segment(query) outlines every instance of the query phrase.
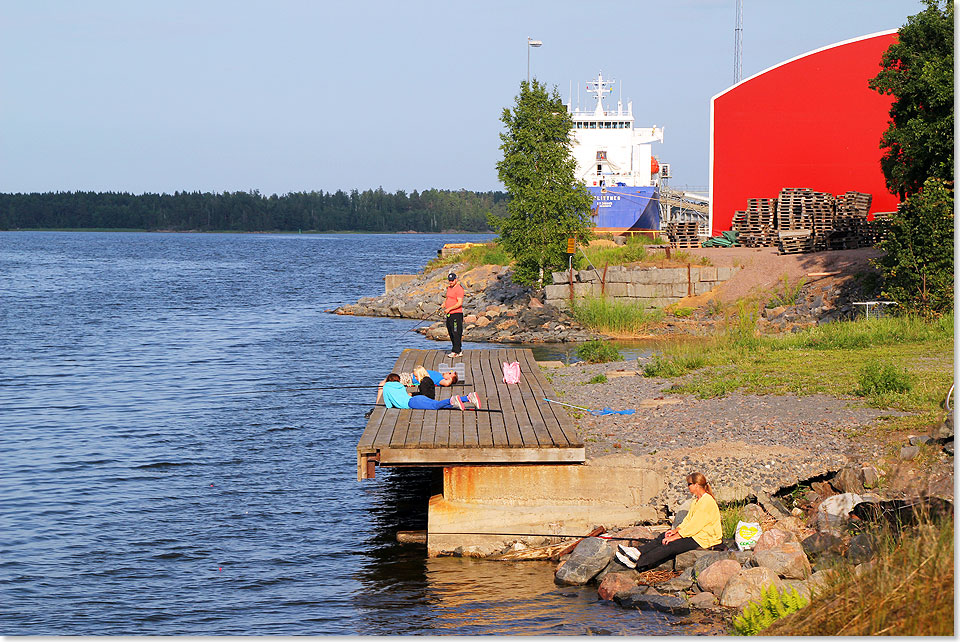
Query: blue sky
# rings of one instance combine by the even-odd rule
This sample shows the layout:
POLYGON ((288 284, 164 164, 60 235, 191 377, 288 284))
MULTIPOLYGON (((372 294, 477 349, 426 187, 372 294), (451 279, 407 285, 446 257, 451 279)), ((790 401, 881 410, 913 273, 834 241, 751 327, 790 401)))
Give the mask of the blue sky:
MULTIPOLYGON (((664 143, 655 145, 654 154, 673 166, 673 185, 707 186, 710 97, 733 84, 735 0, 641 0, 611 4, 559 0, 444 2, 359 0, 351 3, 295 0, 257 1, 85 1, 6 0, 0 4, 0 192, 87 190, 145 192, 260 190, 264 194, 340 189, 502 189, 496 174, 502 108, 510 106, 527 71, 527 36, 545 43, 530 52, 532 74, 567 95, 602 70, 633 103, 637 126, 664 126, 664 143)), ((923 7, 920 0, 743 0, 743 78, 820 46, 900 26, 923 7)))

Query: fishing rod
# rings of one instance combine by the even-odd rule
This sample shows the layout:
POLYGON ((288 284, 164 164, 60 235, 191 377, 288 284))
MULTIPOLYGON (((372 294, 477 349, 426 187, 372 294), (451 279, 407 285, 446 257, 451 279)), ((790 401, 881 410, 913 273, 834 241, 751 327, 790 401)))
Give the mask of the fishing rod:
POLYGON ((428 532, 428 536, 433 535, 469 535, 473 536, 480 535, 499 536, 522 537, 554 537, 583 539, 589 537, 596 537, 602 539, 621 541, 643 540, 646 538, 630 537, 620 537, 608 536, 601 534, 592 536, 580 534, 576 535, 570 534, 540 533, 501 533, 479 532, 428 532))
MULTIPOLYGON (((424 322, 433 320, 433 316, 428 316, 420 321, 420 322, 411 328, 406 329, 400 334, 405 334, 406 332, 410 332, 414 331, 421 326, 424 322)), ((438 306, 434 313, 440 319, 440 314, 441 306, 438 306)))

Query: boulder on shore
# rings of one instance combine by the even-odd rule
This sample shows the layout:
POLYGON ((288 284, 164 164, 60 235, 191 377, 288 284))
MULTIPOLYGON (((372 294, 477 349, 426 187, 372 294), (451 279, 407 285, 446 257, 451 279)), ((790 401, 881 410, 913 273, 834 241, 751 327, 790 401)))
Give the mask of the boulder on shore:
POLYGON ((803 580, 811 575, 811 566, 801 545, 797 542, 785 542, 778 547, 756 552, 756 561, 759 567, 764 567, 785 578, 803 580))
POLYGON ((599 597, 604 600, 612 601, 616 595, 630 591, 637 587, 637 579, 635 575, 624 573, 609 573, 601 582, 598 588, 599 597))
POLYGON ((740 572, 741 566, 736 560, 730 559, 724 559, 715 562, 703 570, 697 577, 697 582, 699 586, 703 591, 715 594, 720 594, 723 590, 729 580, 740 572))
POLYGON ((606 567, 615 554, 615 549, 608 541, 594 537, 582 539, 573 551, 568 559, 558 569, 555 576, 555 582, 560 584, 577 585, 585 585, 606 567))
POLYGON ((782 581, 770 568, 761 567, 742 570, 728 581, 720 597, 720 605, 737 609, 752 601, 762 600, 762 590, 771 584, 781 589, 783 585, 782 581))
POLYGON ((659 595, 647 595, 644 589, 638 588, 615 596, 615 602, 625 608, 636 608, 642 610, 654 610, 669 613, 675 615, 688 615, 690 611, 687 601, 679 597, 659 595))

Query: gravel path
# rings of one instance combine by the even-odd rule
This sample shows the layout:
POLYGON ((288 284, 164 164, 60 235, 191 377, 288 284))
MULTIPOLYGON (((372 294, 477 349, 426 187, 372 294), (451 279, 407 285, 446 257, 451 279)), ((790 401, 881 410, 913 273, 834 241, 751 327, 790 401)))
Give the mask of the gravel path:
POLYGON ((689 498, 683 477, 696 469, 704 473, 722 502, 741 498, 759 489, 770 494, 801 481, 836 471, 849 461, 866 463, 882 455, 882 445, 875 440, 848 436, 875 422, 878 416, 898 413, 856 406, 853 402, 822 395, 804 396, 745 395, 737 392, 722 398, 707 399, 664 393, 674 381, 640 376, 609 377, 610 371, 637 371, 637 361, 598 364, 576 364, 547 372, 561 402, 589 408, 636 409, 635 414, 596 416, 570 409, 585 444, 588 465, 634 465, 656 469, 664 475, 667 485, 651 502, 675 512, 677 504, 689 498), (586 383, 595 375, 608 372, 608 382, 600 384, 586 383))

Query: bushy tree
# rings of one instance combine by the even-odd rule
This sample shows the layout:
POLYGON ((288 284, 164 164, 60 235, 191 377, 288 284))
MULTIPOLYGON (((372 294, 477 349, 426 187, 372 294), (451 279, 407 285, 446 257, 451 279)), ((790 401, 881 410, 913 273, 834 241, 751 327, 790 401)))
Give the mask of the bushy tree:
POLYGON ((885 229, 885 238, 877 246, 886 253, 875 261, 884 278, 882 294, 900 305, 902 309, 928 316, 936 316, 952 309, 954 304, 954 197, 952 184, 940 179, 930 178, 924 184, 922 189, 904 202, 885 229))
POLYGON ((898 34, 898 41, 885 51, 881 63, 882 71, 868 82, 871 88, 883 94, 895 96, 890 111, 891 123, 881 139, 881 147, 886 149, 880 164, 889 190, 903 199, 917 192, 929 177, 953 181, 954 107, 953 77, 954 71, 954 8, 952 0, 925 0, 925 10, 909 18, 898 34))
POLYGON ((572 121, 556 89, 549 93, 544 85, 535 79, 531 82, 523 81, 513 109, 505 108, 501 118, 506 130, 500 134, 503 159, 497 164, 498 174, 510 197, 505 219, 489 218, 489 223, 499 234, 499 243, 515 260, 514 282, 542 287, 545 273, 567 267, 566 251, 567 239, 574 236, 580 243, 591 239, 591 223, 589 215, 592 197, 584 185, 576 179, 576 163, 571 152, 571 135, 572 121))

